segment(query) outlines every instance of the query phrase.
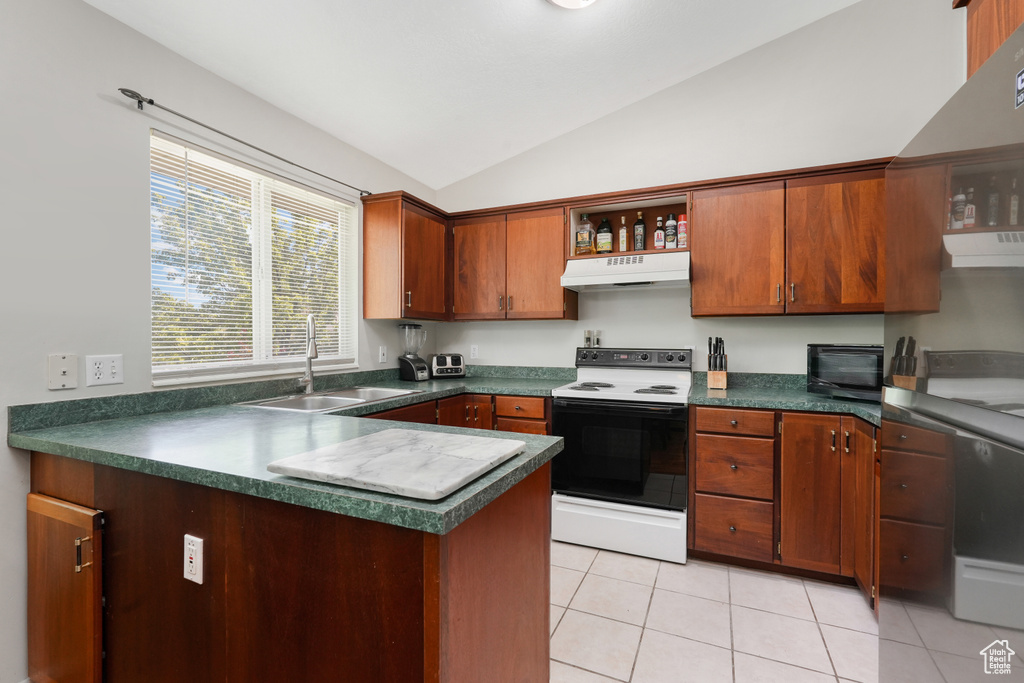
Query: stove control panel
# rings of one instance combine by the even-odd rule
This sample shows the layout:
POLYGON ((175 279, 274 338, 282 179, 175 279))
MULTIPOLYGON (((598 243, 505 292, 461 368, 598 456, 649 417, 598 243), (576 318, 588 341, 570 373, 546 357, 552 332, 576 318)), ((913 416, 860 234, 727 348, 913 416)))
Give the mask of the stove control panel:
POLYGON ((692 349, 632 349, 610 348, 577 348, 575 367, 661 368, 676 369, 691 369, 692 349))

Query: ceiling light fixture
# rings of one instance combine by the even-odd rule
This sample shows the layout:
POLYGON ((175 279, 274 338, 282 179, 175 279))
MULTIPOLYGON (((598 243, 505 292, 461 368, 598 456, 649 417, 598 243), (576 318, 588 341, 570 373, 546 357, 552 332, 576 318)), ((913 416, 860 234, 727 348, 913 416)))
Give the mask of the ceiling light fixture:
POLYGON ((593 4, 595 0, 548 0, 550 3, 563 8, 570 9, 580 9, 585 8, 593 4))

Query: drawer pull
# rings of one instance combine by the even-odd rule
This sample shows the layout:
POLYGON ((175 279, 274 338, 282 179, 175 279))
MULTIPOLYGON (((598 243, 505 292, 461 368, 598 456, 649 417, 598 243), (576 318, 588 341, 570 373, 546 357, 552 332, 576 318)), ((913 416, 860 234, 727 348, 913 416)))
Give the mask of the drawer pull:
POLYGON ((731 420, 730 423, 732 426, 736 426, 738 425, 738 421, 736 420, 731 420))
POLYGON ((901 556, 901 560, 903 561, 907 561, 909 558, 909 556, 905 554, 901 556))
POLYGON ((734 471, 738 470, 738 466, 734 464, 730 466, 731 470, 735 470, 734 471))
POLYGON ((902 489, 907 489, 908 487, 908 485, 904 483, 905 484, 900 484, 899 488, 902 489))
POLYGON ((522 410, 521 406, 517 405, 513 408, 517 411, 521 411, 522 410))
POLYGON ((730 532, 736 532, 736 527, 734 526, 730 526, 729 528, 730 532))
POLYGON ((909 437, 905 434, 900 434, 899 438, 901 439, 899 440, 905 440, 909 437))

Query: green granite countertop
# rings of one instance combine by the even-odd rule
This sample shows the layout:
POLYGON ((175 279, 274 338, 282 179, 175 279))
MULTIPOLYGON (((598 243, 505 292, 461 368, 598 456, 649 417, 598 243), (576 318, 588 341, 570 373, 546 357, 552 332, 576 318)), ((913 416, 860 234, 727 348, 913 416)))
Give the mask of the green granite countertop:
POLYGON ((706 373, 695 371, 689 399, 692 405, 719 406, 780 410, 851 414, 865 420, 876 426, 881 426, 881 404, 864 401, 835 399, 822 395, 807 392, 805 378, 801 375, 743 375, 731 372, 728 376, 728 389, 708 389, 706 373))
POLYGON ((192 410, 158 413, 45 428, 9 434, 9 445, 135 471, 438 534, 447 533, 562 451, 562 438, 491 431, 488 436, 525 441, 525 451, 439 501, 425 501, 271 474, 266 468, 270 461, 388 429, 397 428, 480 435, 480 430, 396 422, 229 405, 192 410))

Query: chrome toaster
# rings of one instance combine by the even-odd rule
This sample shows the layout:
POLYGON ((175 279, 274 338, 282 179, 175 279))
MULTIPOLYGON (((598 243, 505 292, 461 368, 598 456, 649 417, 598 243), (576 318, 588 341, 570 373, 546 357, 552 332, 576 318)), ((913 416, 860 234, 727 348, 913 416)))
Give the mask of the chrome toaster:
POLYGON ((431 378, 465 377, 466 373, 464 358, 461 354, 436 354, 431 356, 431 378))

